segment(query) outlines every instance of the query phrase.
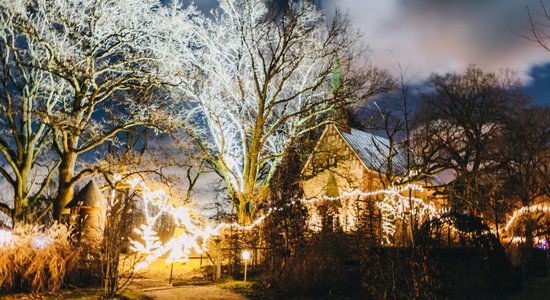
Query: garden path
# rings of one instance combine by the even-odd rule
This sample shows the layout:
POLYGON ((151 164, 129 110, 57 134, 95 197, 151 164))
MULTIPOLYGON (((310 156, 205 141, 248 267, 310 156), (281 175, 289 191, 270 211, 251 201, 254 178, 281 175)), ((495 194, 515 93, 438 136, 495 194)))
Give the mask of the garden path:
POLYGON ((139 292, 154 299, 165 299, 169 300, 173 299, 194 300, 216 300, 220 299, 235 300, 246 300, 247 298, 235 292, 228 289, 223 289, 211 283, 210 278, 205 278, 205 274, 199 271, 201 266, 209 265, 211 263, 205 259, 202 263, 198 260, 194 260, 184 263, 175 263, 172 270, 170 264, 165 264, 163 260, 158 260, 145 269, 139 272, 138 276, 128 288, 139 292), (172 271, 172 278, 173 286, 169 285, 170 275, 172 271))
POLYGON ((216 300, 220 299, 233 300, 247 300, 247 298, 230 290, 220 288, 214 285, 209 284, 207 285, 190 285, 171 287, 154 288, 143 290, 140 292, 155 299, 164 299, 169 300, 173 299, 194 300, 216 300))

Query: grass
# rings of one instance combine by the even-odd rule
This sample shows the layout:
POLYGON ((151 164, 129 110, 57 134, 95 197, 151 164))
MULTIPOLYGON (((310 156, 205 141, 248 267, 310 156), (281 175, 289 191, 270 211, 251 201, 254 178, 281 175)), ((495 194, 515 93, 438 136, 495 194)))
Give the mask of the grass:
POLYGON ((258 283, 251 281, 244 282, 244 281, 233 280, 229 280, 218 284, 216 285, 221 288, 228 289, 238 292, 238 293, 248 297, 252 297, 256 296, 258 291, 262 287, 258 283))
MULTIPOLYGON (((62 290, 58 292, 50 294, 35 295, 29 294, 22 294, 8 295, 1 299, 15 300, 24 299, 43 299, 47 300, 62 299, 85 300, 93 300, 102 299, 102 290, 98 289, 80 289, 76 290, 62 290)), ((152 298, 141 293, 137 291, 127 290, 117 297, 112 299, 125 300, 151 300, 152 298)))
POLYGON ((215 285, 219 287, 225 289, 229 289, 233 291, 251 299, 279 299, 273 293, 273 291, 266 288, 258 281, 257 282, 258 278, 251 276, 252 278, 246 282, 239 280, 235 280, 230 277, 224 281, 215 285))
POLYGON ((526 280, 522 290, 516 295, 510 297, 510 300, 517 300, 540 299, 548 299, 550 292, 550 274, 545 277, 531 278, 526 280))
POLYGON ((70 245, 70 232, 66 226, 57 224, 47 227, 41 225, 16 223, 8 238, 7 246, 0 247, 0 289, 4 292, 10 293, 17 292, 54 293, 61 287, 67 273, 74 267, 78 251, 70 245), (23 285, 24 289, 18 288, 23 285))

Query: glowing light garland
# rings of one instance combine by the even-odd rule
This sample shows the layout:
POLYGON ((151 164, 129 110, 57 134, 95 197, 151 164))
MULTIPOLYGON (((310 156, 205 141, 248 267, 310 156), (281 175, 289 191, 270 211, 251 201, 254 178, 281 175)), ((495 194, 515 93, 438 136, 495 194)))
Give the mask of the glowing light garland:
MULTIPOLYGON (((169 201, 168 195, 162 190, 152 191, 139 177, 126 181, 134 189, 138 188, 142 195, 145 218, 146 222, 133 230, 140 236, 141 241, 131 240, 131 250, 146 255, 145 260, 136 265, 136 270, 144 268, 164 255, 169 254, 165 262, 169 263, 178 261, 183 262, 188 261, 191 250, 200 254, 207 250, 207 240, 213 236, 219 236, 222 229, 231 227, 243 230, 250 230, 258 226, 271 214, 275 211, 284 209, 280 207, 269 208, 267 212, 249 225, 241 225, 237 223, 222 223, 214 227, 208 226, 201 228, 192 221, 189 208, 185 207, 175 208, 169 201), (157 233, 154 229, 154 225, 164 212, 169 214, 173 219, 176 225, 184 230, 165 243, 161 242, 157 233)), ((287 206, 293 205, 298 202, 309 204, 324 201, 335 201, 352 196, 367 197, 385 194, 385 198, 377 203, 383 214, 382 230, 388 244, 395 231, 394 222, 399 219, 404 220, 406 213, 418 214, 421 218, 427 216, 431 218, 438 214, 433 203, 426 204, 422 199, 414 197, 410 198, 399 194, 405 190, 423 191, 422 186, 409 184, 409 185, 371 192, 356 191, 346 192, 339 197, 331 197, 325 196, 318 198, 300 199, 291 201, 287 206), (409 209, 412 202, 412 210, 409 209)), ((113 191, 111 202, 116 198, 113 191)))
POLYGON ((515 211, 514 212, 504 228, 504 231, 507 232, 512 225, 521 217, 526 214, 541 213, 550 213, 550 206, 546 205, 543 205, 538 204, 534 205, 523 207, 515 211))
POLYGON ((491 234, 495 234, 496 232, 495 231, 491 229, 487 230, 474 230, 473 232, 465 231, 462 230, 456 227, 453 219, 448 216, 439 219, 443 222, 444 227, 443 230, 449 230, 455 235, 461 236, 465 236, 471 238, 473 238, 477 236, 485 236, 491 234))
MULTIPOLYGON (((273 212, 283 210, 283 207, 270 207, 266 213, 247 226, 236 223, 222 223, 215 226, 199 226, 194 222, 189 207, 175 207, 170 203, 168 195, 162 190, 152 190, 139 178, 126 180, 132 189, 140 190, 146 222, 133 230, 138 235, 142 241, 130 240, 132 250, 146 255, 144 260, 135 266, 136 270, 143 269, 159 258, 167 254, 166 263, 187 261, 192 250, 199 254, 207 252, 207 240, 213 236, 219 236, 222 229, 232 227, 241 230, 250 230, 260 225, 273 212), (154 228, 156 221, 165 213, 172 217, 177 227, 184 230, 165 243, 161 242, 154 228)), ((422 198, 405 196, 400 194, 406 190, 417 191, 423 191, 422 186, 411 184, 369 192, 365 192, 358 190, 344 192, 341 196, 335 197, 324 196, 316 198, 304 198, 291 201, 285 206, 292 206, 299 202, 307 205, 323 201, 338 201, 352 196, 367 197, 384 195, 383 199, 377 201, 376 206, 380 209, 382 216, 382 233, 386 243, 391 243, 391 239, 396 231, 395 221, 403 220, 409 215, 416 215, 419 219, 427 218, 431 219, 441 215, 447 211, 446 209, 436 209, 434 203, 426 203, 422 198)), ((544 205, 533 205, 516 210, 504 228, 506 232, 522 216, 528 213, 550 213, 550 206, 544 205)), ((19 237, 10 230, 0 230, 0 247, 11 247, 17 244, 19 239, 29 237, 19 237)), ((32 247, 38 250, 46 248, 53 240, 42 233, 32 237, 32 247)), ((472 233, 460 230, 450 223, 446 223, 451 231, 458 234, 471 236, 472 233)), ((117 198, 113 189, 110 200, 112 205, 117 198)), ((483 235, 492 233, 486 230, 479 233, 483 235)), ((120 181, 121 177, 115 175, 115 181, 120 181)))
MULTIPOLYGON (((365 192, 360 190, 356 190, 343 192, 341 196, 331 197, 326 195, 319 197, 303 199, 297 200, 304 203, 312 203, 322 201, 338 201, 344 198, 349 197, 355 196, 364 197, 370 197, 380 195, 393 195, 398 196, 409 199, 409 197, 401 195, 400 193, 406 190, 417 191, 423 191, 423 187, 419 185, 409 184, 402 186, 398 186, 387 189, 368 192, 365 192)), ((423 201, 422 199, 412 197, 415 199, 419 199, 423 201)))
POLYGON ((391 239, 394 235, 396 231, 396 221, 405 219, 407 215, 413 215, 421 219, 429 218, 430 219, 440 215, 440 211, 436 209, 434 203, 426 203, 423 198, 405 196, 401 194, 405 191, 424 191, 423 187, 415 184, 408 184, 401 186, 395 186, 388 189, 366 192, 359 190, 347 191, 336 197, 323 196, 318 198, 300 199, 299 201, 306 204, 315 203, 321 201, 339 201, 349 197, 370 197, 384 195, 384 198, 376 202, 376 206, 380 209, 382 220, 381 228, 384 241, 385 244, 391 244, 391 239))

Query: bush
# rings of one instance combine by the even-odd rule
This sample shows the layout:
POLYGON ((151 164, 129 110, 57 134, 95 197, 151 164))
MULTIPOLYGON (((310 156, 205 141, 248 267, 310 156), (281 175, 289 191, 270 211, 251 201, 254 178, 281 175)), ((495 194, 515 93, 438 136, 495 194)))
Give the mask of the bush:
POLYGON ((490 258, 484 252, 472 247, 466 248, 391 248, 371 248, 363 252, 362 263, 364 272, 363 285, 371 298, 376 299, 487 299, 493 296, 498 298, 502 293, 516 292, 519 288, 518 278, 513 276, 506 260, 499 260, 495 257, 490 258))
POLYGON ((362 254, 361 263, 363 271, 363 286, 370 299, 442 299, 440 275, 430 252, 420 248, 373 248, 363 249, 362 254))
POLYGON ((64 225, 56 224, 46 228, 42 225, 24 224, 15 224, 13 231, 3 231, 0 243, 0 292, 4 294, 9 293, 29 292, 34 293, 54 292, 60 288, 69 270, 73 268, 77 253, 70 243, 70 232, 64 225))
POLYGON ((521 273, 526 276, 539 276, 543 277, 548 275, 549 268, 549 259, 547 250, 533 248, 521 247, 508 249, 508 254, 510 258, 513 265, 521 270, 521 273))
POLYGON ((345 263, 346 254, 344 238, 336 233, 331 233, 323 235, 316 236, 304 246, 304 248, 298 250, 294 255, 285 257, 279 257, 274 270, 269 275, 271 283, 282 293, 284 297, 310 297, 314 296, 318 297, 339 294, 346 294, 352 292, 348 285, 345 263))

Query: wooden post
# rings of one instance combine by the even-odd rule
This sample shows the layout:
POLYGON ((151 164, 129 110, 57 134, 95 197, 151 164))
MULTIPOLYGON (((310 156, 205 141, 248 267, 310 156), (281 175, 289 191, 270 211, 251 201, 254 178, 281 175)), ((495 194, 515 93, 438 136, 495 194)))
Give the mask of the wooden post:
POLYGON ((173 286, 173 281, 172 283, 173 275, 173 266, 174 262, 172 260, 171 265, 170 273, 169 284, 171 286, 173 286))
POLYGON ((245 260, 244 263, 245 266, 244 271, 244 281, 246 284, 247 278, 247 264, 248 260, 245 260))
POLYGON ((220 280, 221 276, 221 243, 220 239, 217 239, 216 242, 216 264, 215 277, 215 281, 216 281, 220 280))

